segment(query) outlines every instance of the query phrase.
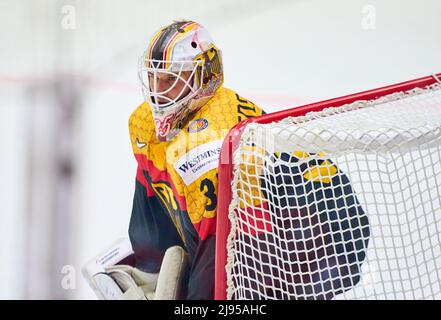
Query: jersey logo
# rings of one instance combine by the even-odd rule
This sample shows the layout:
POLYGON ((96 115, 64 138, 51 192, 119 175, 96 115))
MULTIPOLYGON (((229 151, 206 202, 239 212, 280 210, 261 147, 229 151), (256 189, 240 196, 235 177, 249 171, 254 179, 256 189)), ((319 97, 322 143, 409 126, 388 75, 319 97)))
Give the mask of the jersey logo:
POLYGON ((174 198, 172 190, 167 184, 163 183, 152 183, 152 186, 155 192, 161 200, 165 206, 166 208, 176 210, 178 209, 178 206, 174 198))
POLYGON ((201 131, 208 127, 208 122, 207 120, 203 118, 200 118, 193 121, 189 124, 188 131, 189 133, 193 133, 201 131))
POLYGON ((152 183, 152 187, 155 193, 162 202, 168 213, 178 232, 185 244, 185 238, 183 235, 183 231, 182 226, 179 220, 176 216, 179 212, 179 208, 177 203, 174 197, 173 192, 171 188, 167 183, 162 182, 152 183))
POLYGON ((136 144, 137 148, 142 149, 140 148, 144 148, 147 144, 144 142, 140 142, 138 138, 136 138, 136 144))
POLYGON ((174 165, 175 170, 181 177, 184 182, 187 186, 196 180, 208 171, 218 167, 220 151, 223 139, 209 142, 198 146, 194 148, 177 160, 177 161, 174 165))

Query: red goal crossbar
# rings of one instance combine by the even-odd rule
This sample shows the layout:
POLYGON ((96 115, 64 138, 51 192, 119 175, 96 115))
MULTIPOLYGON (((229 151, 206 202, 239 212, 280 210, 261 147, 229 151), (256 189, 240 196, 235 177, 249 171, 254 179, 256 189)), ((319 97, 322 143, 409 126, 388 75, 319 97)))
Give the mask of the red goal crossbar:
POLYGON ((215 299, 220 300, 226 299, 227 279, 226 271, 225 267, 227 263, 227 250, 226 245, 230 227, 230 223, 228 217, 229 207, 232 197, 231 184, 233 177, 233 166, 232 157, 233 151, 237 148, 243 131, 246 126, 251 123, 259 123, 263 124, 281 120, 287 117, 301 116, 313 111, 320 111, 329 107, 336 107, 362 100, 373 100, 386 95, 397 92, 410 90, 416 88, 423 88, 436 82, 441 78, 441 73, 405 82, 341 97, 297 107, 245 120, 241 122, 231 129, 223 141, 219 163, 219 169, 217 217, 216 244, 215 285, 215 299))

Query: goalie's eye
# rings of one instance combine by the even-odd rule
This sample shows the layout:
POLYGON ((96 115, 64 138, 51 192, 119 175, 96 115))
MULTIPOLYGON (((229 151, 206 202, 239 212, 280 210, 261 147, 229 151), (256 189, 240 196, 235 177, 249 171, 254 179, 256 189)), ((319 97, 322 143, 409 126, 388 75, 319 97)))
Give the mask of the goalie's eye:
POLYGON ((167 81, 172 82, 176 81, 176 76, 169 76, 168 78, 167 76, 167 81))
POLYGON ((178 77, 175 75, 164 75, 156 76, 156 78, 153 74, 149 74, 148 77, 150 82, 154 81, 155 80, 158 82, 169 83, 167 84, 172 84, 176 81, 178 77))

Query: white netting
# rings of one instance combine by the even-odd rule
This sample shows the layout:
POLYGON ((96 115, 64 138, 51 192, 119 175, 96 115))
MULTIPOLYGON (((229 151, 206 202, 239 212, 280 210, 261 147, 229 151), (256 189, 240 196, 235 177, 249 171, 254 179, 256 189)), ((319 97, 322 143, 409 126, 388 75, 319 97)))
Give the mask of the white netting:
POLYGON ((248 299, 441 299, 441 85, 434 85, 429 88, 394 94, 372 101, 362 101, 268 124, 249 124, 243 133, 240 146, 233 154, 234 168, 232 185, 233 193, 229 214, 232 227, 228 239, 227 298, 248 299))

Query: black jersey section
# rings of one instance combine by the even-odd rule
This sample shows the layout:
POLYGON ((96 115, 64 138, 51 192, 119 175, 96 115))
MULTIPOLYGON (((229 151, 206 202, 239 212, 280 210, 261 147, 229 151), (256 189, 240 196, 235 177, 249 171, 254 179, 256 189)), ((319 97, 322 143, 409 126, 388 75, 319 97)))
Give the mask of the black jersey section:
POLYGON ((162 259, 166 250, 170 247, 176 245, 185 247, 172 221, 168 215, 164 210, 160 201, 157 197, 147 197, 147 192, 146 187, 136 180, 136 184, 131 217, 129 227, 129 235, 135 255, 136 261, 136 267, 146 272, 150 272, 154 273, 159 272, 162 259))
MULTIPOLYGON (((129 235, 135 255, 136 267, 146 272, 156 273, 160 271, 162 260, 166 250, 171 246, 178 245, 184 248, 188 255, 188 265, 184 276, 182 292, 185 299, 213 299, 214 293, 214 282, 215 236, 210 236, 202 242, 190 220, 187 211, 179 209, 170 212, 166 209, 161 195, 147 196, 147 190, 143 184, 136 180, 135 194, 129 228, 129 235)), ((148 184, 152 188, 159 183, 167 183, 163 182, 152 183, 150 176, 144 171, 144 175, 148 184)))

